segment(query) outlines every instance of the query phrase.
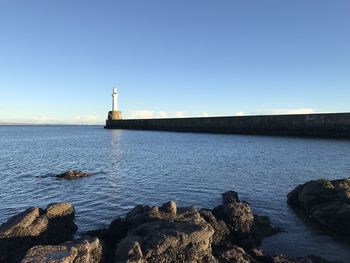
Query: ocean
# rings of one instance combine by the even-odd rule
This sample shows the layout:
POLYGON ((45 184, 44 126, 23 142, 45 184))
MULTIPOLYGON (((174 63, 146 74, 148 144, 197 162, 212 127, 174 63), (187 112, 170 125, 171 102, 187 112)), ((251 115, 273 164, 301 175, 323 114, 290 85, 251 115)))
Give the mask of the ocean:
POLYGON ((106 130, 101 126, 0 126, 0 223, 4 222, 11 216, 31 206, 45 207, 48 203, 68 201, 73 203, 76 209, 76 222, 79 228, 78 234, 87 230, 105 227, 115 218, 123 215, 137 204, 159 205, 170 200, 175 200, 179 206, 194 205, 199 208, 213 208, 221 202, 221 193, 230 190, 237 191, 241 199, 250 203, 255 213, 269 216, 273 225, 282 228, 282 233, 265 239, 262 245, 263 249, 272 254, 281 253, 292 256, 316 255, 332 260, 344 260, 350 258, 350 244, 336 237, 332 237, 312 227, 309 223, 298 217, 286 202, 286 194, 300 184, 309 180, 321 178, 336 179, 350 176, 350 141, 308 138, 183 133, 150 131, 106 130), (73 181, 59 180, 53 176, 70 169, 75 169, 96 173, 92 176, 73 181))

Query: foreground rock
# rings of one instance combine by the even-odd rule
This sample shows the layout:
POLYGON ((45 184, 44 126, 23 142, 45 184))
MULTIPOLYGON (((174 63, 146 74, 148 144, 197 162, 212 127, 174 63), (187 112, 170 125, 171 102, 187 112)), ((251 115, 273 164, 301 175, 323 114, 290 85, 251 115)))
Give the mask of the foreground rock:
POLYGON ((93 174, 77 170, 70 170, 63 173, 56 175, 55 177, 60 179, 64 179, 71 180, 78 179, 84 177, 86 177, 91 175, 93 174))
POLYGON ((48 262, 53 263, 58 263, 62 262, 67 263, 97 263, 103 261, 103 249, 101 241, 96 238, 95 239, 81 240, 73 242, 67 242, 63 244, 59 245, 50 245, 42 246, 42 245, 33 247, 27 252, 25 258, 20 262, 25 263, 44 263, 48 262))
POLYGON ((0 226, 0 262, 16 262, 21 259, 29 248, 39 244, 58 244, 71 239, 77 228, 73 220, 75 212, 74 207, 69 203, 50 204, 45 210, 35 207, 30 208, 19 214, 11 218, 5 223, 0 226))
POLYGON ((295 189, 288 194, 288 203, 293 207, 301 209, 308 217, 312 219, 320 225, 334 232, 344 235, 350 235, 350 179, 343 179, 330 181, 323 179, 314 181, 310 181, 302 185, 297 186, 295 189))
POLYGON ((199 210, 194 207, 178 208, 174 201, 167 202, 161 206, 137 206, 124 217, 113 220, 107 229, 88 231, 87 235, 78 240, 70 241, 76 229, 74 222, 74 208, 70 203, 51 204, 44 210, 34 207, 12 218, 0 227, 0 262, 29 263, 40 262, 63 263, 110 263, 164 263, 168 262, 215 263, 261 263, 265 262, 276 263, 326 263, 327 261, 315 257, 297 258, 293 259, 282 256, 269 256, 259 249, 259 245, 262 239, 277 232, 271 225, 270 220, 266 217, 253 214, 249 204, 240 201, 237 193, 231 191, 223 194, 222 204, 213 209, 203 209, 199 210))

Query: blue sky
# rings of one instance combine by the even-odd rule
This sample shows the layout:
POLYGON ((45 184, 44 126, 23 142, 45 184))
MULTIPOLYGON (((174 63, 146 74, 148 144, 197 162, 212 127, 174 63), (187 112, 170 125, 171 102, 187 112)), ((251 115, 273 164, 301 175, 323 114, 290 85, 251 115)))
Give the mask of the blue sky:
POLYGON ((288 1, 274 0, 209 1, 203 0, 94 1, 0 0, 0 121, 44 123, 103 123, 111 106, 111 91, 114 84, 119 88, 121 109, 125 118, 141 117, 206 116, 322 112, 350 112, 350 0, 293 0, 288 1))

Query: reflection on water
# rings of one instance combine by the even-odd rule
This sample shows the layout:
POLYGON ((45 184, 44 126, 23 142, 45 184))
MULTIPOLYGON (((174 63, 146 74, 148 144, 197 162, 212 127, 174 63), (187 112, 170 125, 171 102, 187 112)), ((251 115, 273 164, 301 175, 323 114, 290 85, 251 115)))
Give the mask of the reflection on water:
POLYGON ((73 202, 77 211, 76 221, 80 231, 105 226, 118 215, 122 215, 137 204, 160 204, 174 198, 179 205, 193 205, 212 208, 220 202, 220 193, 229 190, 238 191, 242 199, 251 203, 255 212, 269 215, 274 225, 282 228, 284 232, 268 239, 262 244, 266 250, 272 253, 286 253, 290 255, 303 255, 314 254, 336 260, 343 260, 350 257, 350 245, 332 238, 304 224, 286 204, 286 194, 298 184, 308 180, 323 177, 332 179, 346 177, 350 174, 350 141, 254 136, 225 135, 117 130, 105 130, 100 126, 0 126, 0 216, 1 222, 29 206, 37 205, 43 207, 52 202, 67 201, 73 202), (74 181, 56 180, 53 175, 69 169, 78 169, 98 173, 93 176, 74 181))

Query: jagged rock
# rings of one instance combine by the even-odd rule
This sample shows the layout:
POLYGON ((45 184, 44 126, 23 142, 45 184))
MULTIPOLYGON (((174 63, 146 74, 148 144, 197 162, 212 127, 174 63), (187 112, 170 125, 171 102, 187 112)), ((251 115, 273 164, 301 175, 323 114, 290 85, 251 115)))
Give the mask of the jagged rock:
POLYGON ((175 216, 177 212, 177 206, 175 202, 176 201, 170 201, 162 205, 162 208, 161 206, 160 211, 167 213, 171 213, 170 214, 175 216))
POLYGON ((49 219, 62 217, 69 218, 74 218, 75 211, 73 205, 70 203, 66 203, 68 202, 64 203, 57 203, 49 204, 46 209, 46 214, 49 219))
POLYGON ((299 209, 305 212, 308 217, 312 219, 320 225, 340 234, 346 235, 350 234, 350 179, 343 179, 330 181, 323 179, 314 181, 310 181, 302 185, 297 186, 295 189, 288 194, 288 202, 291 206, 299 209))
POLYGON ((233 203, 240 202, 239 197, 237 192, 233 191, 229 191, 222 194, 222 203, 224 204, 228 204, 233 203))
POLYGON ((21 263, 44 263, 48 262, 53 263, 97 263, 103 261, 103 249, 101 241, 95 237, 95 239, 75 241, 76 242, 67 242, 63 244, 54 246, 55 245, 51 245, 43 246, 42 245, 33 247, 27 252, 21 263))
POLYGON ((236 245, 249 246, 254 246, 260 244, 261 240, 265 237, 274 234, 279 231, 271 226, 270 220, 266 217, 262 216, 254 215, 248 203, 243 202, 239 202, 238 194, 232 191, 231 191, 223 194, 223 204, 218 206, 213 209, 213 213, 216 218, 225 222, 227 226, 230 231, 231 238, 236 245))
POLYGON ((200 215, 213 227, 214 231, 214 233, 212 239, 212 245, 215 246, 219 246, 221 245, 223 241, 228 239, 230 234, 230 231, 224 221, 219 219, 217 220, 210 210, 208 209, 204 209, 200 210, 200 215))
POLYGON ((229 249, 225 250, 220 253, 217 257, 220 263, 229 263, 233 262, 238 263, 253 263, 257 262, 254 258, 247 253, 246 252, 243 248, 237 246, 233 246, 229 249))
POLYGON ((91 173, 89 173, 78 170, 70 170, 63 173, 57 175, 54 177, 61 179, 73 180, 76 179, 89 176, 93 174, 91 173))
POLYGON ((54 245, 71 239, 73 234, 77 231, 77 227, 74 222, 75 210, 71 203, 57 203, 53 204, 49 204, 45 211, 47 218, 48 216, 49 222, 47 231, 47 235, 50 240, 55 239, 54 245))
POLYGON ((74 248, 69 247, 62 245, 49 245, 45 246, 35 246, 30 249, 29 249, 21 263, 44 263, 48 262, 53 263, 68 263, 73 262, 74 259, 77 255, 77 250, 74 248))
POLYGON ((74 222, 74 209, 72 205, 67 203, 49 205, 47 209, 43 210, 37 207, 30 208, 19 214, 12 217, 5 223, 0 226, 0 262, 18 262, 23 257, 25 253, 30 247, 41 244, 57 244, 71 239, 77 228, 74 222))
MULTIPOLYGON (((121 240, 116 249, 115 258, 116 262, 188 262, 205 260, 208 262, 213 259, 211 253, 211 241, 214 231, 211 225, 204 220, 195 208, 178 208, 175 216, 173 209, 161 209, 157 207, 141 207, 139 206, 128 214, 126 218, 135 225, 135 222, 142 222, 128 232, 127 236, 121 240), (164 212, 165 210, 169 211, 168 213, 164 212)), ((162 208, 170 205, 166 204, 162 208)), ((172 207, 177 204, 171 204, 172 207)))

